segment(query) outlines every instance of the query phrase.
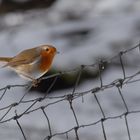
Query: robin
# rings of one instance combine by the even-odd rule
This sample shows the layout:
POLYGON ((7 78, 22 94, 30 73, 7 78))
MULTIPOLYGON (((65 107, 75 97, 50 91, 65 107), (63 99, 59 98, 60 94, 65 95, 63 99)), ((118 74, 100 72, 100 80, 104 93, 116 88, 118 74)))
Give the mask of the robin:
POLYGON ((53 59, 57 52, 56 48, 50 45, 42 45, 37 47, 25 50, 21 52, 15 56, 13 57, 0 57, 0 61, 7 63, 2 67, 8 67, 15 71, 18 75, 33 82, 34 85, 38 84, 37 83, 37 79, 44 75, 50 68, 52 63, 53 59))

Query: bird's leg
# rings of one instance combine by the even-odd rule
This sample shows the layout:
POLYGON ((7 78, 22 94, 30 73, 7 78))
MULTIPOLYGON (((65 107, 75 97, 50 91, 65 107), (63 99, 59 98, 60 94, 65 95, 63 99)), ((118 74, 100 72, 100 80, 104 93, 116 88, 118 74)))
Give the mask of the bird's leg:
POLYGON ((37 79, 38 81, 39 84, 42 80, 42 77, 41 77, 37 79))
POLYGON ((28 79, 32 81, 32 85, 33 87, 37 87, 38 85, 39 82, 40 84, 40 80, 36 79, 29 75, 24 73, 20 73, 20 76, 26 77, 28 79))
POLYGON ((37 87, 38 85, 41 81, 41 79, 33 79, 32 82, 33 87, 37 87))
POLYGON ((37 87, 38 85, 38 80, 37 79, 33 79, 32 81, 32 85, 33 87, 37 87))

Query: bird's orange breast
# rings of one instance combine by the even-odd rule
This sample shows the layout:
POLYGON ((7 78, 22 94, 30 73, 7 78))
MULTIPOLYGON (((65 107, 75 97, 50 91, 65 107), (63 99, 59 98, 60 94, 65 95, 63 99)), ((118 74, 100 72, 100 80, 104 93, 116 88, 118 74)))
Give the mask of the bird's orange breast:
POLYGON ((50 68, 55 54, 51 53, 47 53, 43 51, 42 50, 41 56, 40 69, 42 72, 47 71, 48 71, 49 67, 50 68))
POLYGON ((42 57, 41 60, 40 66, 40 70, 43 72, 48 70, 50 68, 52 61, 52 59, 48 57, 42 57))

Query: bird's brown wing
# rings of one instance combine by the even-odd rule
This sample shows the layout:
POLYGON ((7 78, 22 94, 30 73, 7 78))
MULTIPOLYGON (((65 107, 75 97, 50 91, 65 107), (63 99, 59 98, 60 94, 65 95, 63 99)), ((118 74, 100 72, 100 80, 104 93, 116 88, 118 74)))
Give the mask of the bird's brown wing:
POLYGON ((34 50, 36 48, 31 48, 33 49, 30 49, 23 51, 14 57, 13 57, 11 61, 6 64, 5 66, 12 66, 10 67, 19 66, 20 65, 33 63, 34 61, 40 57, 40 56, 39 52, 34 50))

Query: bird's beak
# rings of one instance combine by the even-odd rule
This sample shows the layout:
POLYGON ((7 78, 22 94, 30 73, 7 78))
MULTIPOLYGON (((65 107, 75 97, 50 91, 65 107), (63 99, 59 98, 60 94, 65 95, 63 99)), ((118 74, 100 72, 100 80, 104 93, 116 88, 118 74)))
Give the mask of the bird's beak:
POLYGON ((55 53, 60 54, 60 52, 58 51, 55 53))

